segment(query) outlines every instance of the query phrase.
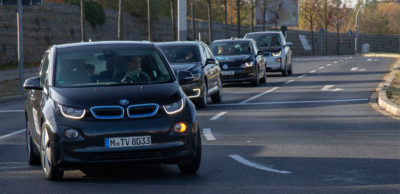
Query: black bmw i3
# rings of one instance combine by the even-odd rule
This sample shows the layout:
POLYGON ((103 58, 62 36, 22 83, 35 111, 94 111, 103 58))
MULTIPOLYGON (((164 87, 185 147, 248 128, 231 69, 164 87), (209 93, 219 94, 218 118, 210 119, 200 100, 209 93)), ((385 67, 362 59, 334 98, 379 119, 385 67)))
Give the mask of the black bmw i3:
POLYGON ((46 51, 42 60, 38 76, 26 80, 23 87, 28 90, 28 97, 25 110, 28 159, 30 164, 40 163, 46 178, 50 180, 62 179, 65 170, 78 169, 84 171, 94 166, 106 164, 144 162, 156 162, 177 164, 182 173, 195 173, 199 169, 201 157, 201 140, 196 115, 196 110, 193 104, 184 93, 177 82, 191 81, 193 77, 190 72, 181 71, 176 78, 167 61, 156 46, 148 42, 113 41, 105 42, 76 43, 52 46, 46 51))

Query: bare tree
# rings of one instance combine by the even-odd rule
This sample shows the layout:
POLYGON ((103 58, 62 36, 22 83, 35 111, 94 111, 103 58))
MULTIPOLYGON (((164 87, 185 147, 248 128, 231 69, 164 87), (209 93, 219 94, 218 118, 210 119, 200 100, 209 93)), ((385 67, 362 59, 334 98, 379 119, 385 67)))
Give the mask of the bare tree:
POLYGON ((85 40, 85 10, 84 12, 85 8, 85 4, 84 0, 81 0, 80 4, 81 6, 81 41, 84 42, 85 40))
POLYGON ((207 0, 208 4, 208 18, 209 34, 209 43, 213 42, 212 41, 212 23, 211 6, 212 0, 207 0))
POLYGON ((195 0, 192 0, 191 3, 191 18, 192 22, 193 36, 193 40, 196 40, 196 36, 195 25, 195 11, 194 6, 195 0))
POLYGON ((262 1, 263 7, 263 31, 265 31, 266 22, 266 18, 267 10, 271 0, 262 0, 263 2, 262 1))
POLYGON ((224 0, 224 7, 225 15, 224 13, 225 27, 225 34, 226 38, 230 37, 228 35, 228 30, 227 15, 227 0, 224 0))
POLYGON ((269 8, 269 12, 273 15, 274 19, 275 26, 275 30, 277 30, 278 23, 279 19, 279 14, 281 10, 283 2, 282 0, 275 0, 271 2, 269 8))
POLYGON ((124 0, 119 0, 119 5, 118 22, 118 40, 122 40, 123 38, 123 16, 124 4, 124 0))
POLYGON ((148 21, 148 40, 151 41, 151 9, 150 0, 147 0, 147 13, 148 19, 147 17, 148 21))
POLYGON ((340 29, 344 22, 344 20, 348 13, 349 13, 348 8, 347 8, 345 3, 340 0, 331 0, 333 1, 332 14, 332 23, 336 30, 337 36, 337 54, 340 54, 340 29))
POLYGON ((315 52, 314 43, 314 29, 317 25, 315 24, 317 24, 316 19, 317 21, 317 9, 318 1, 320 0, 303 0, 300 5, 299 11, 299 15, 306 23, 306 24, 311 32, 312 55, 313 53, 313 56, 315 52))
POLYGON ((253 26, 254 28, 254 11, 255 5, 254 0, 250 0, 251 13, 250 24, 250 32, 253 32, 254 31, 253 26))
POLYGON ((237 37, 240 37, 241 27, 240 12, 241 7, 240 0, 238 0, 236 1, 237 7, 236 5, 237 9, 237 37))
POLYGON ((173 36, 173 40, 176 40, 177 35, 176 30, 175 15, 175 11, 174 0, 170 0, 171 14, 171 20, 173 36))

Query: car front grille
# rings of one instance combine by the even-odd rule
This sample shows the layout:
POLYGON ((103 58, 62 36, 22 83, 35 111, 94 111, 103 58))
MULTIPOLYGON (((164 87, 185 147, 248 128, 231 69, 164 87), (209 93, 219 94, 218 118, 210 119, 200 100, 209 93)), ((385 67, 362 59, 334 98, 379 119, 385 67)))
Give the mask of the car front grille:
POLYGON ((124 111, 123 107, 119 106, 96 106, 91 108, 90 107, 90 111, 95 119, 120 119, 124 117, 124 111))
POLYGON ((132 105, 128 106, 127 110, 127 114, 129 118, 137 118, 150 117, 156 115, 158 111, 159 107, 159 105, 157 104, 139 104, 137 105, 132 105))

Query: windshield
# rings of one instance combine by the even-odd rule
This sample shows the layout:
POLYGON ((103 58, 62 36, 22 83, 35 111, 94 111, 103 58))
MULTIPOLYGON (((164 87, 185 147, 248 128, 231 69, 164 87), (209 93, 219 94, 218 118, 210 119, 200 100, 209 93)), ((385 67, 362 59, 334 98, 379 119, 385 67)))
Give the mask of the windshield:
POLYGON ((178 45, 170 46, 166 46, 160 45, 162 46, 159 46, 167 58, 170 63, 187 63, 200 62, 200 58, 198 48, 197 46, 186 46, 178 45))
POLYGON ((163 83, 172 81, 172 77, 167 68, 164 62, 157 51, 153 48, 128 48, 116 47, 105 49, 97 49, 97 47, 82 47, 84 48, 66 49, 57 49, 56 69, 55 82, 57 87, 72 87, 89 86, 112 85, 147 84, 163 83))
POLYGON ((228 42, 218 42, 214 43, 211 45, 211 49, 214 55, 218 56, 219 55, 241 55, 252 54, 252 52, 250 42, 246 41, 245 43, 244 41, 238 42, 234 42, 230 41, 228 42))
POLYGON ((279 34, 274 34, 270 33, 272 34, 249 34, 244 38, 249 38, 253 39, 256 43, 259 49, 260 46, 261 47, 278 46, 281 46, 281 39, 279 34))

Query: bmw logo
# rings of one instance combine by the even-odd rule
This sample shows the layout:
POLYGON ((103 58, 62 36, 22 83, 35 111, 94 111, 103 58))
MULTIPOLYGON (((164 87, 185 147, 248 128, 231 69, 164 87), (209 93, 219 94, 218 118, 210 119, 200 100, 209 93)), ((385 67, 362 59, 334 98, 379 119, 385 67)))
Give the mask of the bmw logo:
POLYGON ((228 65, 226 64, 224 64, 223 67, 223 69, 228 69, 228 65))
POLYGON ((124 106, 129 104, 129 101, 126 99, 121 99, 119 102, 120 104, 124 106))

